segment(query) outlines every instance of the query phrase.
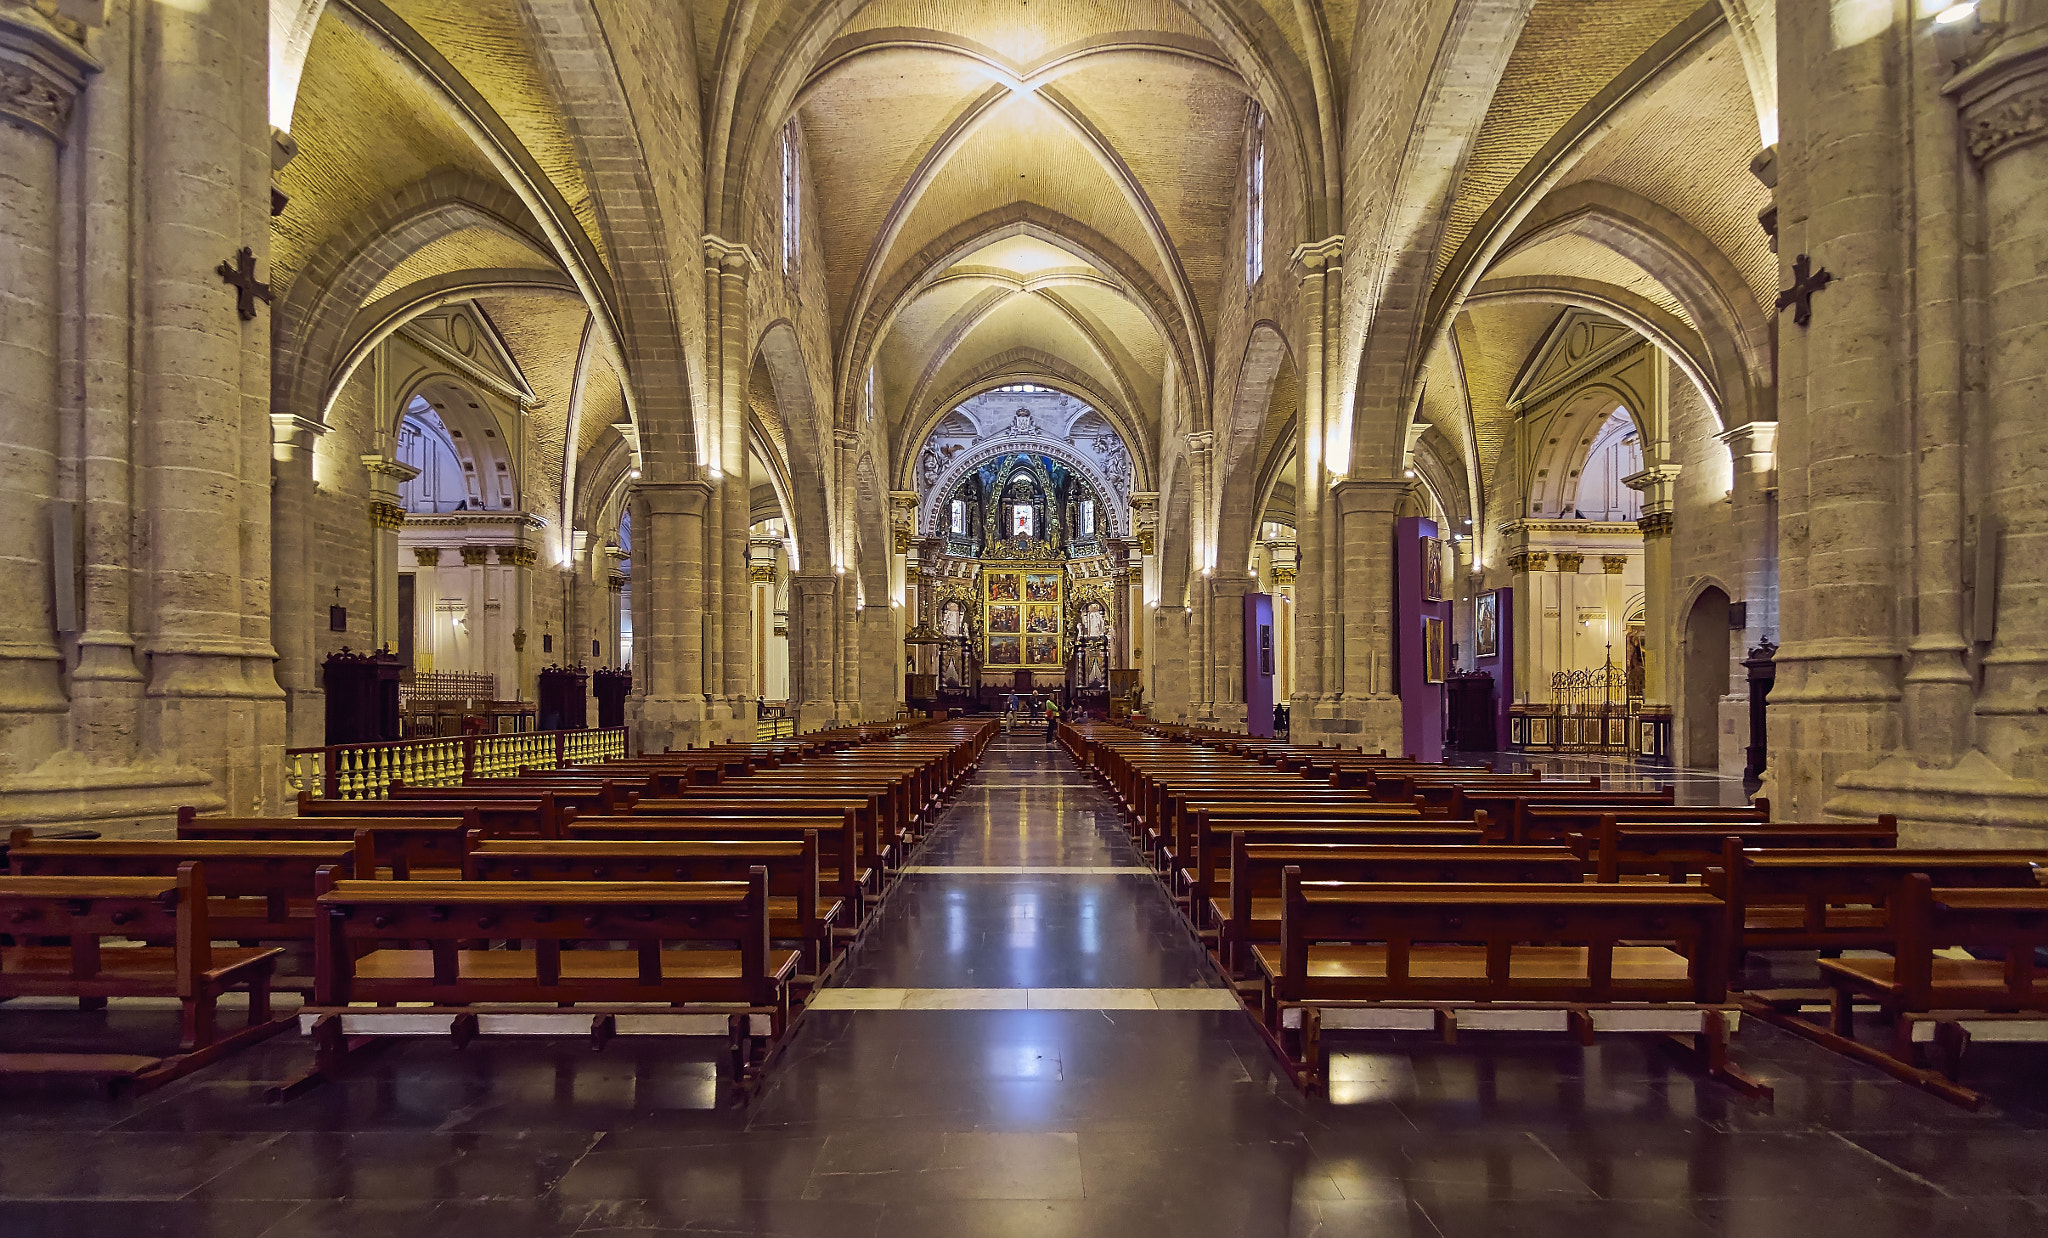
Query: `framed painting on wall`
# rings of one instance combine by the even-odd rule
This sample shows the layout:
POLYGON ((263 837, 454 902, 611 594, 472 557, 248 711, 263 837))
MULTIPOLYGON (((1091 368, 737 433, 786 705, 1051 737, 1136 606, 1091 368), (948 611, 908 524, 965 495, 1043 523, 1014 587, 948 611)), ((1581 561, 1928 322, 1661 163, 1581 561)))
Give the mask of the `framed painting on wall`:
POLYGON ((1422 541, 1422 576, 1421 587, 1423 599, 1429 602, 1440 602, 1445 600, 1445 566, 1444 543, 1440 538, 1424 537, 1422 541))
POLYGON ((1025 631, 1029 633, 1057 633, 1059 629, 1059 607, 1055 605, 1026 605, 1025 631))
POLYGON ((1272 624, 1259 624, 1258 629, 1259 661, 1261 674, 1271 676, 1275 671, 1272 624))
POLYGON ((1447 666, 1444 625, 1442 619, 1425 616, 1422 620, 1423 628, 1423 658, 1424 680, 1429 683, 1441 683, 1445 681, 1447 666))
POLYGON ((991 605, 988 610, 990 633, 1016 634, 1020 632, 1020 607, 1016 605, 991 605))
POLYGON ((1058 637, 1049 635, 1030 635, 1025 638, 1025 652, 1026 664, 1030 666, 1056 666, 1060 665, 1058 637))
POLYGON ((989 651, 989 664, 993 666, 1018 666, 1022 664, 1021 636, 991 636, 988 643, 989 651))
POLYGON ((1032 602, 1043 602, 1056 603, 1061 600, 1061 576, 1054 574, 1030 574, 1025 577, 1026 600, 1032 602))
POLYGON ((1474 600, 1474 650, 1477 657, 1493 657, 1498 655, 1498 602, 1497 591, 1487 591, 1477 595, 1474 600))
POLYGON ((995 602, 1015 602, 1020 600, 1019 578, 1017 573, 999 573, 988 574, 988 600, 995 602))

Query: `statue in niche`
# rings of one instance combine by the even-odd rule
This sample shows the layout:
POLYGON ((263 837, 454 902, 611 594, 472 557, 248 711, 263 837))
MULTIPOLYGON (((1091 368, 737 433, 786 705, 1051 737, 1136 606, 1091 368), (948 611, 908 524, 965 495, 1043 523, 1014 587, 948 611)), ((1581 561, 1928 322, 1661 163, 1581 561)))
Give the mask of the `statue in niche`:
POLYGON ((928 444, 920 457, 918 468, 918 488, 928 493, 934 486, 943 467, 935 444, 928 444))
POLYGON ((964 645, 962 639, 966 633, 965 608, 959 600, 949 599, 941 609, 939 624, 940 632, 948 641, 940 648, 940 670, 942 687, 956 689, 962 687, 964 678, 963 655, 964 645))

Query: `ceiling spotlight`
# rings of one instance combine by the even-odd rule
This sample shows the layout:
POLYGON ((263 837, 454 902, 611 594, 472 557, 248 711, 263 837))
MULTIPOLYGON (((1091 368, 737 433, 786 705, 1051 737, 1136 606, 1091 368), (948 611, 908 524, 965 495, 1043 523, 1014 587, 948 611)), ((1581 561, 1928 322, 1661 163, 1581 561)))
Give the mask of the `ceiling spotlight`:
POLYGON ((1413 478, 1417 475, 1413 469, 1404 470, 1404 476, 1408 478, 1413 478))
POLYGON ((628 475, 629 479, 636 480, 641 477, 641 471, 636 468, 629 470, 628 475))
POLYGON ((1939 11, 1933 18, 1934 24, 1944 26, 1958 24, 1975 16, 1979 6, 1977 0, 1967 0, 1967 2, 1953 4, 1939 11))

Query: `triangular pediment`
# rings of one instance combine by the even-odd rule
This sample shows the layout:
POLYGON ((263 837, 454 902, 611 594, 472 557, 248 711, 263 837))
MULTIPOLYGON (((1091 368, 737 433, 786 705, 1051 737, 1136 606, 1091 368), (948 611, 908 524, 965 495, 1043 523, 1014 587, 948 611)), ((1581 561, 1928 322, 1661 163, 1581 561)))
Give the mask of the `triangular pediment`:
POLYGON ((1595 312, 1574 307, 1561 313, 1531 355, 1510 395, 1510 402, 1524 407, 1572 385, 1577 380, 1643 342, 1643 337, 1629 327, 1595 312))
POLYGON ((408 320, 400 332, 462 372, 491 386, 517 391, 531 401, 534 393, 513 355, 490 320, 473 302, 463 301, 426 311, 408 320))

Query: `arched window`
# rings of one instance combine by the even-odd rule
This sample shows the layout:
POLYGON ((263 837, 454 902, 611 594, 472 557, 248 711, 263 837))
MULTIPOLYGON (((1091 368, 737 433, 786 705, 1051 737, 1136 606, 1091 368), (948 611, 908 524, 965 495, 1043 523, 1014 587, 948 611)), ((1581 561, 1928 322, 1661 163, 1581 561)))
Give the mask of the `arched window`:
POLYGON ((782 269, 786 275, 795 272, 800 232, 800 195, 796 121, 792 119, 783 129, 781 145, 781 199, 782 269))
POLYGON ((481 506, 473 467, 457 450, 447 428, 425 398, 415 397, 408 407, 398 430, 397 460, 419 470, 417 477, 400 484, 399 501, 407 512, 426 514, 450 512, 481 506))
POLYGON ((1263 274, 1263 258, 1265 203, 1264 197, 1266 152, 1264 144, 1263 111, 1255 102, 1249 105, 1246 182, 1247 188, 1245 250, 1247 287, 1255 285, 1263 274))

